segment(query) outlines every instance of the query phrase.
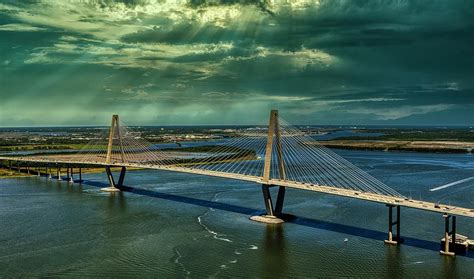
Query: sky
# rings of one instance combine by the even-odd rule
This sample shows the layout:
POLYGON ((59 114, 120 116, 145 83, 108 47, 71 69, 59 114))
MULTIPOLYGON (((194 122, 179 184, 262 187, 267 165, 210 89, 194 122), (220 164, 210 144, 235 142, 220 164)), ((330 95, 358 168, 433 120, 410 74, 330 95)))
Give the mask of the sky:
POLYGON ((0 0, 0 126, 103 125, 110 123, 111 114, 118 114, 125 123, 132 125, 181 125, 266 124, 271 109, 278 109, 282 118, 293 124, 339 125, 474 125, 474 1, 442 0, 411 1, 395 0, 350 1, 328 0, 261 1, 241 0, 130 0, 126 1, 60 0, 11 1, 0 0))

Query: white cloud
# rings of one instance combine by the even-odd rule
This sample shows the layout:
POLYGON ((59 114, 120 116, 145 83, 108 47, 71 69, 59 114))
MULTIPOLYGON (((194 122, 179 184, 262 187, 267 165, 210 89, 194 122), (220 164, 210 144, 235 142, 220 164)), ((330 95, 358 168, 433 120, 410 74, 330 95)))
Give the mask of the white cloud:
POLYGON ((348 112, 358 114, 375 115, 377 120, 394 120, 407 117, 412 115, 425 114, 429 113, 442 111, 450 109, 454 107, 454 105, 448 104, 438 104, 436 105, 431 105, 409 106, 403 106, 388 108, 365 108, 349 109, 348 112))
POLYGON ((0 3, 0 9, 10 12, 11 16, 28 24, 13 25, 5 28, 23 28, 25 32, 28 27, 35 31, 41 30, 35 25, 47 26, 58 29, 90 35, 96 38, 104 40, 117 40, 124 35, 161 26, 149 23, 155 22, 157 18, 168 19, 176 24, 182 21, 193 21, 197 24, 209 24, 220 27, 224 27, 230 24, 256 18, 255 13, 262 14, 257 8, 244 5, 234 5, 210 6, 197 8, 190 6, 188 1, 164 0, 149 0, 133 5, 127 5, 123 3, 110 1, 105 4, 101 1, 92 0, 74 1, 55 1, 52 5, 51 1, 40 0, 32 2, 28 11, 15 6, 0 3))
POLYGON ((351 104, 366 103, 392 102, 402 101, 406 99, 398 98, 370 98, 350 99, 318 100, 316 96, 306 100, 303 99, 304 102, 300 103, 297 107, 288 109, 293 113, 299 115, 308 115, 312 114, 316 112, 329 111, 347 111, 345 105, 351 104))
POLYGON ((30 58, 29 58, 25 60, 24 61, 25 64, 47 64, 60 62, 50 57, 48 57, 47 53, 43 51, 39 51, 41 52, 37 52, 30 55, 30 58))
POLYGON ((211 98, 214 100, 230 101, 247 100, 254 102, 265 102, 274 101, 283 103, 304 101, 310 100, 314 97, 300 96, 285 96, 269 95, 259 92, 248 93, 236 92, 207 92, 200 94, 206 98, 211 98))
MULTIPOLYGON (((249 26, 257 26, 269 16, 256 6, 248 5, 214 5, 194 7, 189 5, 189 1, 153 0, 140 2, 134 6, 116 2, 108 2, 104 5, 92 0, 79 3, 72 1, 58 1, 53 5, 48 1, 38 1, 31 4, 27 10, 13 5, 0 4, 0 9, 11 10, 10 16, 24 22, 23 28, 42 29, 34 26, 46 26, 53 30, 59 30, 77 34, 61 36, 53 45, 34 49, 29 58, 24 59, 26 64, 41 63, 74 63, 97 64, 118 68, 140 68, 156 70, 174 69, 182 75, 188 75, 190 79, 203 81, 214 76, 224 76, 237 79, 240 74, 238 68, 228 68, 226 63, 254 59, 260 59, 259 63, 263 65, 275 59, 282 61, 281 71, 296 72, 303 70, 307 67, 329 67, 340 62, 337 57, 321 50, 302 49, 296 52, 283 52, 277 47, 254 46, 252 51, 239 49, 230 42, 204 43, 186 42, 186 37, 181 44, 151 43, 127 43, 120 41, 123 36, 159 27, 163 20, 168 27, 182 22, 205 26, 214 25, 220 30, 227 27, 237 28, 240 32, 249 26), (167 22, 170 18, 172 23, 167 22)), ((295 8, 315 3, 311 1, 290 1, 295 8)), ((281 5, 273 2, 272 8, 287 7, 288 3, 281 5)))
POLYGON ((457 82, 448 82, 447 85, 446 89, 449 90, 455 91, 459 91, 460 90, 459 85, 457 82))
POLYGON ((136 43, 124 43, 117 41, 109 41, 101 43, 97 43, 93 41, 84 40, 69 36, 62 36, 58 42, 51 46, 35 48, 33 53, 30 54, 30 58, 25 61, 27 63, 49 63, 53 61, 56 63, 78 63, 99 64, 118 67, 162 69, 173 65, 177 66, 185 72, 187 71, 202 72, 206 78, 212 73, 217 65, 207 61, 185 62, 173 62, 173 59, 186 56, 212 54, 229 52, 233 49, 233 45, 228 43, 194 44, 187 44, 175 45, 155 43, 154 44, 136 43), (67 59, 61 56, 68 54, 67 59))
POLYGON ((270 8, 277 11, 283 9, 288 8, 294 10, 302 10, 308 7, 316 7, 320 5, 321 1, 322 0, 290 0, 286 1, 280 0, 270 0, 269 3, 270 8))
POLYGON ((40 27, 39 27, 27 24, 18 23, 14 23, 12 24, 8 24, 0 25, 0 31, 4 31, 21 32, 27 32, 44 31, 48 29, 40 27))

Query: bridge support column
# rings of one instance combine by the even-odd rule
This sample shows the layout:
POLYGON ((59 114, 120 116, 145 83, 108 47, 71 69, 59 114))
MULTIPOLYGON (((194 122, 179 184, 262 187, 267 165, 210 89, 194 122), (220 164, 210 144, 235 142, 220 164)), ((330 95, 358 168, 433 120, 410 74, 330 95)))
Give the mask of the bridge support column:
POLYGON ((455 256, 456 240, 456 216, 452 216, 444 213, 443 218, 445 218, 445 226, 444 241, 443 250, 440 250, 440 254, 450 256, 455 256), (450 218, 452 222, 451 227, 451 232, 450 229, 450 223, 449 225, 450 218), (450 240, 451 237, 451 242, 450 240))
POLYGON ((74 179, 73 175, 74 175, 73 171, 73 167, 71 167, 70 170, 70 177, 68 181, 68 182, 73 183, 74 183, 74 179))
POLYGON ((61 169, 59 166, 57 169, 57 180, 60 181, 62 180, 61 175, 61 169))
POLYGON ((286 188, 282 186, 279 186, 278 190, 277 199, 274 212, 277 216, 282 215, 282 213, 284 201, 286 190, 286 188))
POLYGON ((395 245, 403 243, 403 238, 400 237, 400 206, 398 205, 387 204, 386 206, 389 208, 388 229, 388 239, 384 241, 386 244, 390 244, 395 245), (396 221, 393 221, 393 208, 396 207, 396 221), (396 235, 394 238, 393 233, 393 226, 396 225, 396 235))
POLYGON ((262 184, 262 189, 263 197, 266 209, 266 214, 264 215, 251 216, 250 219, 254 221, 273 224, 279 224, 284 222, 283 218, 286 217, 282 212, 284 201, 285 194, 286 190, 284 186, 279 186, 276 203, 274 206, 270 192, 270 188, 274 185, 262 184))
POLYGON ((125 177, 126 171, 126 167, 122 167, 121 170, 119 178, 118 183, 115 182, 113 175, 111 171, 110 166, 107 166, 105 167, 110 186, 110 187, 100 189, 102 190, 100 191, 112 192, 116 192, 120 191, 120 188, 122 188, 125 177))
POLYGON ((83 168, 79 167, 79 183, 80 183, 84 182, 82 180, 82 169, 83 168))
POLYGON ((266 209, 267 216, 275 216, 274 214, 273 203, 271 197, 270 189, 270 185, 267 185, 263 184, 262 187, 262 191, 265 205, 266 209))

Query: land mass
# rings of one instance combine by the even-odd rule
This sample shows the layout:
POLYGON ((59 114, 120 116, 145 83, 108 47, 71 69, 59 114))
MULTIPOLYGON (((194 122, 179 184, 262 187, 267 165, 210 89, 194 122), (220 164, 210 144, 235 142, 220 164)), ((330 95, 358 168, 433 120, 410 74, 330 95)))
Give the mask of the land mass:
MULTIPOLYGON (((474 147, 474 127, 345 127, 323 126, 295 126, 302 136, 310 137, 316 140, 307 142, 315 145, 320 144, 330 148, 345 149, 420 152, 471 153, 474 147)), ((65 156, 85 147, 101 149, 107 148, 102 144, 90 144, 97 141, 97 134, 107 134, 107 127, 56 127, 54 128, 0 128, 0 154, 23 156, 52 154, 65 156)), ((179 163, 200 163, 199 160, 192 160, 186 159, 186 153, 210 152, 220 149, 218 145, 181 146, 187 144, 185 142, 222 140, 243 135, 250 131, 263 130, 266 126, 228 126, 222 127, 208 126, 196 127, 134 127, 137 137, 154 144, 167 143, 172 145, 161 151, 173 152, 177 154, 181 153, 179 163)), ((257 154, 252 150, 240 149, 231 150, 225 149, 232 153, 221 159, 226 160, 246 160, 255 158, 257 154)), ((7 166, 0 163, 0 177, 24 176, 28 174, 9 170, 7 166)), ((91 169, 84 172, 92 171, 97 172, 103 169, 91 169)))
POLYGON ((457 153, 471 153, 474 148, 474 142, 443 141, 421 141, 387 140, 373 140, 369 141, 365 140, 333 140, 329 141, 322 141, 321 144, 329 148, 349 149, 360 150, 372 150, 395 151, 424 152, 434 152, 457 153))

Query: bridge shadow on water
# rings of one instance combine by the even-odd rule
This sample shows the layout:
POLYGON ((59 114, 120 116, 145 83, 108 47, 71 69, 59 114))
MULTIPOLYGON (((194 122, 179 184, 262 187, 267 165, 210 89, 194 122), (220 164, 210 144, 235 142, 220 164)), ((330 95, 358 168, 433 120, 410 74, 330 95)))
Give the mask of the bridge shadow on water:
MULTIPOLYGON (((122 191, 144 196, 172 201, 200 206, 237 213, 250 216, 263 213, 262 210, 235 205, 183 196, 144 189, 127 186, 124 186, 122 191)), ((297 216, 294 218, 285 222, 308 227, 334 232, 346 234, 364 238, 382 241, 387 238, 387 233, 379 231, 327 221, 297 216)), ((414 247, 438 252, 440 249, 440 243, 438 242, 403 236, 404 242, 402 245, 414 247)), ((95 181, 85 180, 82 183, 86 185, 103 188, 109 186, 109 184, 95 181)), ((474 258, 474 254, 467 253, 456 255, 464 257, 474 258)))

